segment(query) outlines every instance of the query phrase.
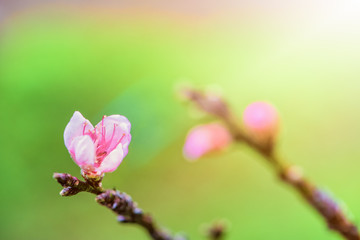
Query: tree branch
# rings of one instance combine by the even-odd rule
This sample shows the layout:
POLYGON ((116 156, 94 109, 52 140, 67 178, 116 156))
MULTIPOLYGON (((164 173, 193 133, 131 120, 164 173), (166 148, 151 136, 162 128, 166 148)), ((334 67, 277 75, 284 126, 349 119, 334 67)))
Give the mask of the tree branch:
POLYGON ((220 223, 214 223, 208 230, 208 236, 210 240, 220 240, 224 238, 225 232, 225 225, 220 223))
POLYGON ((96 181, 91 181, 90 179, 86 179, 86 181, 82 181, 77 178, 66 173, 54 173, 53 177, 65 188, 59 194, 63 196, 70 196, 75 195, 80 192, 88 192, 97 195, 96 200, 99 204, 108 208, 118 215, 118 221, 122 223, 131 223, 136 224, 144 228, 154 240, 169 240, 174 239, 171 235, 161 230, 155 223, 150 215, 143 212, 131 198, 129 195, 115 190, 103 190, 101 186, 102 177, 96 181))
POLYGON ((53 173, 53 178, 57 180, 59 184, 63 186, 64 188, 60 193, 61 196, 70 196, 75 195, 80 192, 87 192, 92 193, 97 195, 105 191, 101 187, 94 187, 92 186, 87 182, 82 181, 77 178, 70 175, 71 174, 63 173, 53 173))
POLYGON ((146 229, 147 231, 153 239, 162 240, 171 240, 172 238, 171 236, 157 228, 152 218, 149 214, 144 214, 142 210, 138 208, 135 202, 133 202, 130 196, 124 193, 114 190, 107 190, 101 194, 96 197, 96 201, 100 204, 108 208, 118 215, 118 221, 122 223, 134 223, 139 225, 146 229))
POLYGON ((189 100, 193 102, 202 110, 221 119, 226 124, 236 141, 245 143, 263 156, 271 165, 275 170, 279 178, 285 183, 293 187, 306 201, 313 208, 322 216, 327 223, 329 228, 341 234, 345 239, 352 240, 359 240, 360 236, 357 228, 347 217, 335 200, 334 200, 319 188, 303 177, 299 170, 297 172, 298 167, 289 165, 274 152, 273 143, 266 144, 262 144, 258 142, 250 136, 247 135, 239 125, 237 119, 231 112, 226 102, 218 97, 206 95, 204 93, 190 89, 184 89, 183 93, 189 100))

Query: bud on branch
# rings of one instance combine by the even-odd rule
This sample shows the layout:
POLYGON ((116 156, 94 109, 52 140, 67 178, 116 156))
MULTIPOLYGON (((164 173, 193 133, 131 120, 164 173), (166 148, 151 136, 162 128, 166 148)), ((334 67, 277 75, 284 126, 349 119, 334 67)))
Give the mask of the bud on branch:
POLYGON ((328 195, 319 188, 303 177, 296 166, 291 166, 277 155, 274 150, 275 144, 274 140, 277 129, 277 114, 274 108, 267 103, 259 102, 249 105, 244 114, 244 124, 245 130, 239 126, 237 118, 231 112, 225 101, 219 98, 214 101, 214 98, 201 92, 187 88, 183 90, 184 96, 197 105, 202 110, 222 120, 226 125, 232 135, 234 140, 248 145, 263 156, 271 165, 275 170, 279 178, 285 183, 293 187, 306 201, 313 208, 321 215, 328 224, 329 228, 341 234, 345 239, 352 240, 360 240, 359 232, 356 226, 351 222, 337 203, 328 195))

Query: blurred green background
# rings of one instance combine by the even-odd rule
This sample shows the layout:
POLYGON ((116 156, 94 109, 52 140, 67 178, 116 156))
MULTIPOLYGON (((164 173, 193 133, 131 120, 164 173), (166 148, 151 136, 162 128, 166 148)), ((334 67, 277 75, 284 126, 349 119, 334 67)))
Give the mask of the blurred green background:
POLYGON ((78 110, 95 124, 100 120, 102 115, 121 114, 127 116, 132 123, 133 138, 128 155, 117 171, 106 175, 103 185, 108 188, 115 187, 130 194, 145 211, 151 212, 160 224, 173 231, 186 231, 192 239, 205 239, 202 225, 221 218, 231 223, 226 239, 293 239, 341 239, 338 235, 327 230, 323 220, 290 189, 279 183, 263 160, 246 146, 238 145, 231 147, 225 154, 208 156, 194 163, 187 162, 182 155, 182 146, 187 132, 193 125, 213 120, 208 117, 200 117, 193 109, 176 98, 176 85, 187 82, 201 89, 212 87, 221 90, 239 116, 247 104, 257 100, 271 101, 278 109, 282 119, 279 147, 284 156, 292 162, 304 167, 306 175, 342 200, 355 222, 360 224, 360 140, 360 94, 360 4, 355 1, 259 1, 219 2, 207 1, 158 1, 150 2, 138 0, 134 2, 98 1, 32 1, 10 1, 0 2, 0 101, 1 203, 0 239, 148 239, 146 233, 137 227, 117 224, 113 213, 95 203, 94 196, 86 193, 67 198, 59 197, 60 186, 52 179, 53 172, 67 172, 79 177, 81 172, 71 159, 63 143, 63 131, 74 111, 78 110))

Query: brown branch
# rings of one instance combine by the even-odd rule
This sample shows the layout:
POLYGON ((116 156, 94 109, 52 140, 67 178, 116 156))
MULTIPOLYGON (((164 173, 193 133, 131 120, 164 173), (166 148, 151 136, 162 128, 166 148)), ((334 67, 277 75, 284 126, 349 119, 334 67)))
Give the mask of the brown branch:
POLYGON ((101 183, 102 178, 96 179, 87 179, 86 177, 84 182, 66 173, 54 173, 53 177, 65 188, 59 194, 63 196, 70 196, 75 195, 80 192, 88 192, 97 195, 96 200, 98 203, 108 208, 118 215, 118 221, 122 223, 131 223, 136 224, 144 228, 154 240, 169 240, 174 239, 171 235, 161 230, 155 223, 149 214, 145 214, 142 210, 138 208, 136 203, 132 200, 130 196, 115 190, 102 190, 101 183))
POLYGON ((209 228, 207 233, 210 240, 220 240, 224 238, 225 232, 225 225, 220 223, 215 223, 209 228))
POLYGON ((173 238, 165 232, 159 230, 156 226, 152 218, 149 214, 144 214, 142 210, 138 208, 135 202, 133 202, 130 196, 124 193, 114 190, 108 190, 103 193, 97 196, 96 201, 100 204, 108 208, 118 215, 118 221, 124 223, 134 223, 139 225, 145 228, 153 239, 169 240, 173 238))
POLYGON ((296 166, 291 166, 283 161, 274 151, 273 142, 269 142, 265 144, 258 142, 252 137, 247 135, 239 125, 237 120, 231 112, 226 102, 218 97, 210 96, 198 91, 190 89, 185 89, 183 92, 186 97, 197 105, 202 110, 221 119, 227 125, 235 140, 239 142, 244 142, 264 157, 274 168, 279 178, 285 183, 293 187, 306 201, 312 207, 322 216, 327 223, 329 228, 341 234, 345 239, 352 240, 360 240, 360 236, 357 228, 347 217, 335 200, 334 200, 319 188, 303 177, 296 166))
POLYGON ((63 186, 64 188, 60 193, 61 196, 70 196, 75 195, 80 192, 87 192, 92 193, 97 195, 105 191, 100 187, 94 187, 92 186, 87 182, 82 181, 77 178, 70 175, 71 174, 63 173, 53 173, 53 178, 57 180, 59 184, 63 186))

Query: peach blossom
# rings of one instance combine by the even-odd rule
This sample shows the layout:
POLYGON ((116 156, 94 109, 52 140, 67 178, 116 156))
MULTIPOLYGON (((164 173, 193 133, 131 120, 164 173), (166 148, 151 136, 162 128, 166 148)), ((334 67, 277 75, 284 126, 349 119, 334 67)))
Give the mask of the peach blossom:
POLYGON ((94 127, 88 120, 84 118, 80 112, 76 111, 73 115, 66 127, 64 133, 64 142, 71 156, 77 165, 83 170, 85 174, 92 175, 101 175, 106 172, 112 172, 118 167, 128 152, 128 147, 131 140, 131 136, 130 131, 131 125, 126 117, 119 115, 104 116, 100 122, 94 127))
POLYGON ((246 129, 249 132, 256 135, 261 138, 266 139, 273 138, 277 132, 278 128, 278 114, 275 108, 270 104, 266 102, 255 102, 249 105, 248 105, 244 112, 243 117, 243 122, 246 129))
POLYGON ((222 125, 218 123, 213 123, 207 124, 197 126, 190 130, 187 136, 183 151, 186 158, 190 160, 195 160, 199 158, 208 153, 226 148, 230 143, 232 139, 230 134, 226 128, 222 125))

